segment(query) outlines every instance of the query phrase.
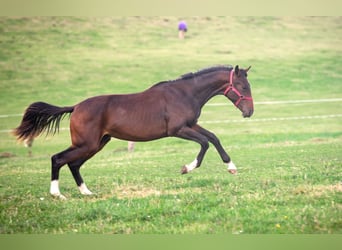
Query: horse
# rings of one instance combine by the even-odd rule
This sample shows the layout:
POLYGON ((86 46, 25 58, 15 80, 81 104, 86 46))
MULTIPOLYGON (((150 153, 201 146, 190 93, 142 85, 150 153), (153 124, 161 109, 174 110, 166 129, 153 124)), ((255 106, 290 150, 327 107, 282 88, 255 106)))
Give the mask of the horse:
POLYGON ((44 132, 55 134, 59 129, 60 122, 68 113, 70 117, 70 126, 71 146, 51 157, 51 176, 50 191, 51 195, 65 199, 59 188, 59 171, 64 165, 68 166, 81 194, 86 195, 93 194, 87 187, 80 173, 81 166, 98 152, 110 141, 112 137, 124 140, 138 142, 155 140, 166 137, 175 137, 196 142, 200 145, 200 150, 195 159, 189 164, 184 165, 181 169, 181 174, 186 174, 199 167, 209 146, 209 142, 213 144, 231 174, 237 173, 237 169, 233 162, 222 146, 219 140, 215 134, 198 125, 198 120, 200 116, 202 107, 213 97, 217 95, 224 95, 241 111, 244 118, 253 116, 254 108, 250 85, 247 79, 247 73, 251 66, 246 69, 241 69, 237 66, 220 65, 185 74, 174 80, 162 81, 139 93, 127 94, 114 94, 91 97, 73 106, 58 107, 44 102, 36 102, 31 104, 24 113, 21 124, 12 131, 19 141, 29 138, 34 138, 44 132))

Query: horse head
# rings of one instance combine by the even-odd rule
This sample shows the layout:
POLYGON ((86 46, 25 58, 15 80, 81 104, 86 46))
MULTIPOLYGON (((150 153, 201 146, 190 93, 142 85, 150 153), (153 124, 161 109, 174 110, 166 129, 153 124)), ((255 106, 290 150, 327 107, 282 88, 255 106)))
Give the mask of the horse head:
POLYGON ((230 73, 230 78, 229 83, 224 93, 224 94, 229 100, 233 102, 236 107, 239 108, 242 113, 243 117, 249 117, 253 115, 254 109, 253 100, 250 85, 247 78, 247 73, 251 67, 250 65, 247 69, 239 69, 238 64, 230 73))

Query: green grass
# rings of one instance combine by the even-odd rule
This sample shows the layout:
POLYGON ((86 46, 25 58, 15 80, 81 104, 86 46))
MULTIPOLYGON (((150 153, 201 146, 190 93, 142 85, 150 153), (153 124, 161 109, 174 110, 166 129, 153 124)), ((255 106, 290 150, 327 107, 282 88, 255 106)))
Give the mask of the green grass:
MULTIPOLYGON (((68 168, 62 168, 60 178, 61 192, 68 198, 65 202, 49 196, 50 172, 50 157, 70 145, 69 131, 65 130, 54 136, 40 136, 34 144, 32 157, 28 157, 27 150, 6 131, 18 126, 21 116, 0 117, 0 233, 234 233, 342 233, 342 129, 341 116, 327 118, 287 119, 290 118, 341 114, 342 101, 331 102, 269 105, 256 104, 254 117, 246 121, 232 104, 221 96, 211 100, 209 104, 228 103, 222 106, 207 105, 203 108, 200 123, 217 135, 237 166, 240 173, 235 176, 229 175, 212 145, 200 168, 187 175, 180 175, 181 166, 192 161, 200 148, 197 144, 173 138, 137 144, 133 155, 126 152, 126 142, 114 139, 100 152, 80 169, 88 186, 96 194, 90 197, 81 197, 68 168)), ((43 101, 62 106, 72 105, 90 96, 111 93, 128 93, 140 91, 159 81, 173 79, 184 73, 217 64, 238 64, 242 67, 252 66, 249 77, 255 102, 342 98, 341 51, 342 19, 331 17, 188 17, 189 31, 184 41, 177 38, 177 17, 85 18, 68 17, 10 18, 1 17, 0 22, 0 115, 21 114, 32 101, 43 101)), ((70 121, 65 118, 60 127, 67 128, 70 121)))

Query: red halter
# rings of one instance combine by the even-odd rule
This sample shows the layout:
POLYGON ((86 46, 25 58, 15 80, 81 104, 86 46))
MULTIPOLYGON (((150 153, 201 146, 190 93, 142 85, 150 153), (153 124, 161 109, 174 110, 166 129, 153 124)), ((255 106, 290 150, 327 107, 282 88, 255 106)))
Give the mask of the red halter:
POLYGON ((248 97, 244 96, 234 87, 233 82, 233 78, 234 70, 231 70, 230 75, 230 79, 229 83, 230 83, 224 92, 225 97, 229 92, 230 91, 232 91, 240 98, 233 104, 237 107, 242 100, 248 100, 253 101, 253 99, 252 97, 248 97))

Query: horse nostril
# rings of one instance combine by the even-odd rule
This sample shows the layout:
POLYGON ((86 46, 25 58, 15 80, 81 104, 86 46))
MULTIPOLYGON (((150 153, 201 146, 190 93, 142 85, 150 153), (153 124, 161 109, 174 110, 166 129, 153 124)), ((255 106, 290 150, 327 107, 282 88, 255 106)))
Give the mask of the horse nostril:
POLYGON ((243 116, 244 118, 251 117, 254 111, 255 110, 248 110, 244 112, 243 111, 243 116))

